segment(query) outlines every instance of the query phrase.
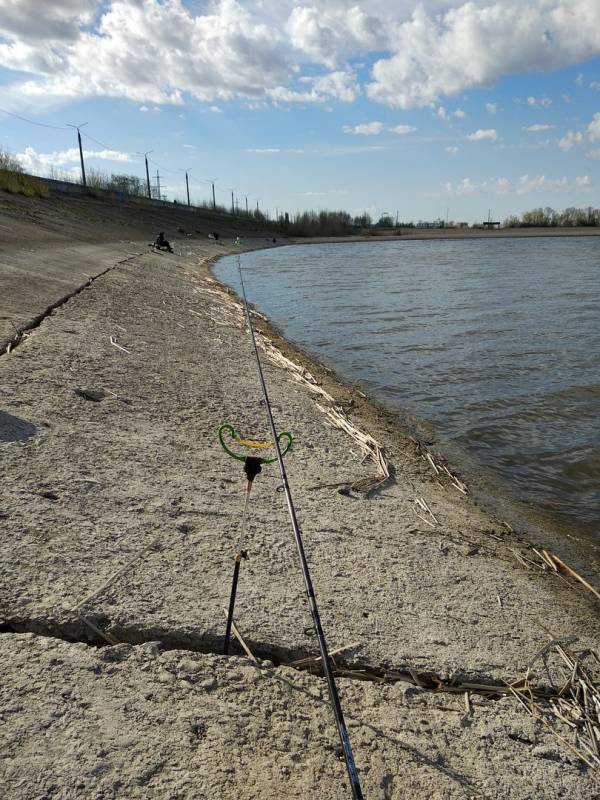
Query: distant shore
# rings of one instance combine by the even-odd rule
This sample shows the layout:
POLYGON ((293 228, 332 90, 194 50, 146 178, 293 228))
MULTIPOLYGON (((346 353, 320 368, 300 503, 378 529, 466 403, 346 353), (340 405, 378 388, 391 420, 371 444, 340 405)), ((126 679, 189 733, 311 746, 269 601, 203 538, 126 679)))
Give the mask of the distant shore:
POLYGON ((430 229, 404 228, 399 229, 401 233, 387 234, 367 234, 333 237, 290 237, 285 239, 285 244, 335 243, 342 242, 369 242, 415 240, 452 240, 506 238, 521 237, 562 237, 585 236, 600 236, 600 227, 586 227, 558 228, 536 227, 534 228, 512 228, 491 230, 450 228, 430 229))

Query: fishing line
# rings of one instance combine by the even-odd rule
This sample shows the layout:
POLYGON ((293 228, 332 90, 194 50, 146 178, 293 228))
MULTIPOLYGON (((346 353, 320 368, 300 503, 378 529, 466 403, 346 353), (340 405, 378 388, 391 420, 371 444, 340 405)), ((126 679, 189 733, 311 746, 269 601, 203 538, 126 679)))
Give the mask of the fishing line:
POLYGON ((302 570, 308 602, 319 646, 324 671, 332 707, 337 726, 354 800, 364 800, 350 742, 332 669, 326 641, 305 553, 301 534, 291 493, 270 403, 248 305, 242 273, 240 256, 237 257, 237 263, 247 323, 252 341, 258 374, 275 451, 294 535, 302 570))

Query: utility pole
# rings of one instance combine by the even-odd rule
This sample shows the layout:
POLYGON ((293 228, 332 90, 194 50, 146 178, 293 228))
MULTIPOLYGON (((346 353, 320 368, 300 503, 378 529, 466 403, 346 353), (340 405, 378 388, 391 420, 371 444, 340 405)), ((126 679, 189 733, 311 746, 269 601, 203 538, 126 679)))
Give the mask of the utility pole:
POLYGON ((246 195, 244 195, 245 199, 245 204, 246 212, 247 216, 249 212, 248 209, 248 196, 246 195))
POLYGON ((256 212, 259 213, 260 213, 259 207, 259 203, 257 199, 256 208, 256 212))
POLYGON ((161 195, 160 178, 158 168, 157 171, 157 189, 158 199, 161 200, 161 195))
POLYGON ((192 205, 190 202, 190 184, 188 178, 188 172, 189 172, 193 171, 191 167, 187 167, 184 169, 180 170, 180 172, 185 172, 185 188, 187 193, 188 199, 188 207, 192 205))
POLYGON ((232 215, 235 215, 234 193, 234 189, 232 189, 231 192, 231 203, 232 203, 231 207, 231 211, 232 215))
POLYGON ((276 209, 275 222, 278 222, 279 219, 278 208, 277 206, 276 209))
POLYGON ((148 160, 147 156, 154 151, 147 151, 143 153, 138 152, 137 154, 144 157, 145 163, 146 176, 147 186, 147 195, 148 199, 152 199, 151 187, 149 173, 149 169, 148 160))
POLYGON ((212 188, 212 198, 213 210, 216 210, 215 189, 215 183, 217 179, 208 179, 207 182, 211 184, 212 188))
POLYGON ((77 129, 78 142, 79 148, 81 166, 82 180, 83 188, 87 187, 85 168, 84 161, 80 128, 88 124, 87 122, 79 125, 69 124, 67 122, 67 126, 72 127, 77 129))

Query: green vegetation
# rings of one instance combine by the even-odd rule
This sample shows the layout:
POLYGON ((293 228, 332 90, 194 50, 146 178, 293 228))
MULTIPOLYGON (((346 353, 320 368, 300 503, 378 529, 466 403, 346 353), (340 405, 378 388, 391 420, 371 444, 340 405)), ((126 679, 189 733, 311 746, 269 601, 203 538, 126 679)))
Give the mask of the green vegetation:
POLYGON ((504 220, 503 227, 507 228, 546 227, 595 227, 600 226, 600 209, 595 209, 591 207, 583 208, 576 208, 572 207, 559 211, 548 207, 539 208, 524 212, 520 217, 513 215, 504 220))
POLYGON ((15 194, 21 194, 28 197, 44 197, 48 196, 48 190, 46 186, 32 177, 25 174, 19 161, 7 152, 0 150, 0 190, 15 194))

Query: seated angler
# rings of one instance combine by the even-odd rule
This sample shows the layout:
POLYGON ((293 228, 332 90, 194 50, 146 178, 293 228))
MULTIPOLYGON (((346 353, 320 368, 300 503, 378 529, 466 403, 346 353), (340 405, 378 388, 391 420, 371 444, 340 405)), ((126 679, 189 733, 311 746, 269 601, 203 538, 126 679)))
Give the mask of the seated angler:
POLYGON ((174 252, 168 240, 167 241, 164 235, 164 232, 160 232, 156 238, 153 245, 154 248, 160 250, 166 250, 171 253, 174 252))

